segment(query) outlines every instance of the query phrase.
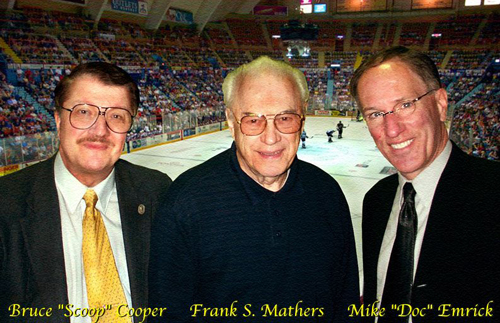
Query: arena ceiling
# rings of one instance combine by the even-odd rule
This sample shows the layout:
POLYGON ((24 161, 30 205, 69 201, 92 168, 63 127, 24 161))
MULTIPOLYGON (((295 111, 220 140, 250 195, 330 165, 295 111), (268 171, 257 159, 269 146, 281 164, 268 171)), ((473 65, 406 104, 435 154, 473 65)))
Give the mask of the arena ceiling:
POLYGON ((202 30, 207 22, 214 21, 223 20, 225 16, 230 13, 245 14, 250 13, 253 9, 261 0, 152 0, 150 6, 150 15, 154 15, 157 12, 163 12, 170 7, 188 11, 193 13, 195 23, 197 24, 199 29, 202 30))
MULTIPOLYGON (((231 13, 246 14, 250 13, 253 9, 261 0, 211 0, 172 0, 171 5, 172 7, 192 12, 196 16, 201 14, 209 16, 209 21, 213 21, 222 20, 227 14, 231 13)), ((155 0, 158 1, 169 1, 167 0, 155 0)))
MULTIPOLYGON (((149 11, 146 23, 146 28, 151 29, 156 29, 159 25, 168 9, 171 8, 179 9, 191 12, 195 22, 202 31, 207 22, 223 20, 229 13, 244 14, 252 13, 253 7, 263 0, 141 0, 148 3, 149 11)), ((25 0, 0 0, 0 9, 13 9, 16 5, 40 6, 43 8, 50 8, 55 5, 69 3, 79 1, 65 0, 37 0, 33 1, 25 0)), ((95 20, 99 20, 104 10, 107 10, 111 5, 111 0, 86 0, 84 6, 95 20)), ((284 3, 292 0, 280 0, 284 3)))

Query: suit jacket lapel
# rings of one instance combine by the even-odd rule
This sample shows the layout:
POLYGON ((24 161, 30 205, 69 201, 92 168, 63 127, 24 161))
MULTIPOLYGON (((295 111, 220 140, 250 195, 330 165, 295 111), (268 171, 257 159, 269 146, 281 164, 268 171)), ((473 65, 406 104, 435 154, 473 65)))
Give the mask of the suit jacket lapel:
POLYGON ((382 242, 390 215, 398 184, 398 179, 397 175, 392 175, 378 183, 377 192, 376 196, 365 197, 363 208, 363 227, 362 225, 363 239, 366 241, 370 241, 370 243, 363 243, 364 274, 365 278, 364 297, 366 304, 376 301, 377 283, 377 268, 382 242))
POLYGON ((457 203, 456 199, 464 196, 457 193, 457 189, 462 188, 456 182, 457 174, 456 170, 461 166, 460 154, 464 154, 453 144, 451 155, 445 168, 439 180, 433 199, 425 232, 419 259, 415 280, 415 287, 423 285, 429 287, 429 282, 439 280, 435 273, 440 272, 440 264, 445 262, 444 256, 449 255, 448 244, 443 242, 453 229, 455 221, 459 221, 462 216, 449 208, 457 203))
POLYGON ((54 158, 52 158, 42 164, 37 180, 35 180, 32 191, 27 200, 28 208, 27 212, 21 223, 33 274, 37 292, 40 291, 40 295, 33 295, 36 297, 42 297, 41 301, 56 309, 58 304, 68 304, 63 246, 61 228, 61 223, 57 192, 54 179, 54 158))
POLYGON ((134 181, 126 164, 119 160, 115 166, 115 175, 119 205, 127 263, 132 298, 133 308, 145 307, 147 300, 147 273, 149 260, 150 236, 150 232, 152 213, 151 199, 142 193, 140 188, 134 186, 134 181))
POLYGON ((375 227, 373 229, 378 239, 377 241, 378 249, 380 250, 383 238, 392 209, 394 199, 396 195, 397 188, 399 184, 396 176, 392 177, 378 197, 379 201, 374 202, 379 204, 380 210, 380 214, 377 214, 378 220, 373 223, 375 227))

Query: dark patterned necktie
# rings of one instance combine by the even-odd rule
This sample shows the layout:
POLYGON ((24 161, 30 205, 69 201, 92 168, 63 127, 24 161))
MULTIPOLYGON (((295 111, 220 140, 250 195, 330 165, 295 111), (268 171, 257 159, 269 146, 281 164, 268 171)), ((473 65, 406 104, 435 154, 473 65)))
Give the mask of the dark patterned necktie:
POLYGON ((411 183, 407 182, 403 188, 404 201, 400 211, 396 237, 391 255, 386 278, 381 307, 386 309, 386 315, 378 322, 408 322, 409 317, 398 317, 399 311, 394 307, 401 304, 411 304, 411 293, 413 284, 414 252, 418 221, 415 206, 415 197, 416 193, 411 183))

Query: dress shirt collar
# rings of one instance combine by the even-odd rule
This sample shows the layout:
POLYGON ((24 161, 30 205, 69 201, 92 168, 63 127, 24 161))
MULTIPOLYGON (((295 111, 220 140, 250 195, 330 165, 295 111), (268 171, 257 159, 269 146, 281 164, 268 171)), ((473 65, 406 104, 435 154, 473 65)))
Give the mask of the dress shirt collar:
POLYGON ((432 201, 433 196, 441 175, 447 163, 451 153, 452 145, 450 141, 448 141, 445 147, 435 160, 411 181, 409 181, 400 173, 398 173, 399 187, 401 190, 406 182, 411 182, 417 194, 423 202, 429 205, 432 201))
POLYGON ((56 185, 66 202, 70 214, 75 213, 79 204, 83 199, 84 194, 88 188, 92 188, 96 193, 98 197, 96 208, 101 212, 105 213, 108 205, 109 200, 115 187, 114 168, 107 178, 94 187, 88 187, 83 184, 71 174, 64 164, 60 155, 58 152, 54 164, 54 172, 56 185))
POLYGON ((236 152, 237 149, 234 141, 231 148, 231 159, 232 169, 236 174, 240 182, 241 182, 246 193, 254 205, 263 201, 263 200, 289 192, 296 192, 301 193, 303 189, 301 183, 296 181, 298 170, 298 160, 296 155, 288 171, 287 177, 283 186, 279 191, 275 192, 268 190, 262 186, 244 172, 239 164, 236 152))

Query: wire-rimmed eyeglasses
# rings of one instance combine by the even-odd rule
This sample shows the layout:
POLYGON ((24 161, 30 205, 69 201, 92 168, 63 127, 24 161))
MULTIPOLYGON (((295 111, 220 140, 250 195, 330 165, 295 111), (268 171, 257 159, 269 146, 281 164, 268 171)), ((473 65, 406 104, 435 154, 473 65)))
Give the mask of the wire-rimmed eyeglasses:
POLYGON ((371 112, 365 115, 365 120, 370 124, 377 125, 383 123, 384 117, 390 114, 396 114, 402 117, 407 117, 411 115, 415 111, 416 107, 416 103, 424 97, 434 91, 439 89, 432 89, 424 94, 412 100, 400 102, 395 105, 391 111, 385 112, 377 111, 371 112))
POLYGON ((263 115, 259 114, 249 113, 245 114, 241 119, 236 121, 239 125, 242 133, 248 136, 257 136, 264 132, 267 125, 267 121, 272 119, 277 130, 284 134, 289 134, 298 132, 301 128, 305 116, 296 113, 286 112, 282 113, 263 115))
POLYGON ((77 104, 72 109, 68 109, 61 106, 61 108, 70 112, 70 116, 69 117, 70 123, 74 128, 82 130, 92 127, 97 121, 100 115, 104 116, 108 128, 115 133, 127 133, 131 128, 133 120, 133 116, 130 111, 124 108, 114 107, 101 107, 90 104, 77 104), (102 108, 105 111, 101 111, 102 108))

